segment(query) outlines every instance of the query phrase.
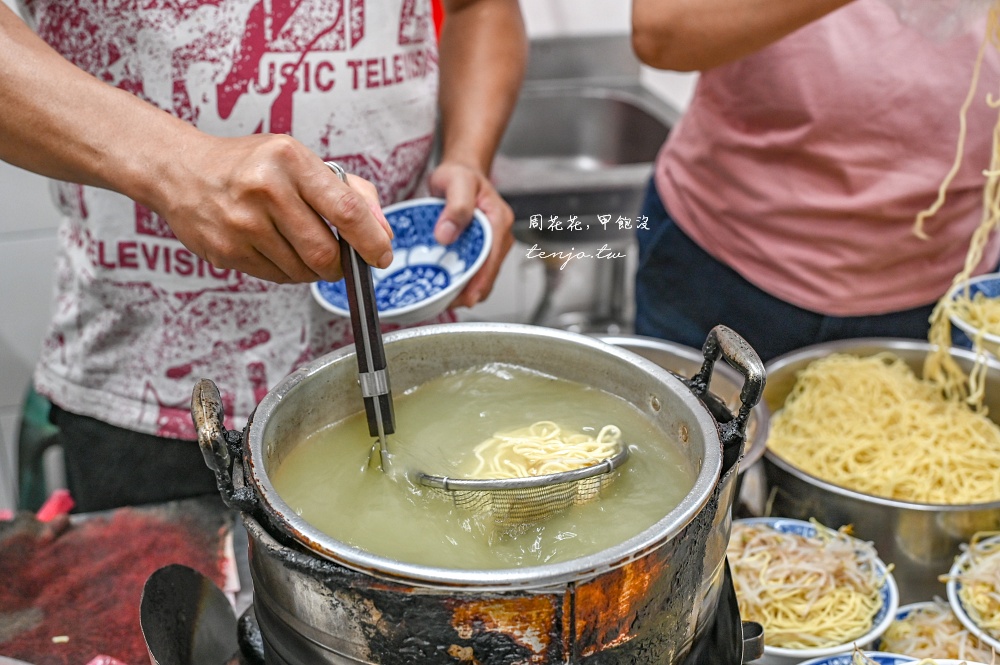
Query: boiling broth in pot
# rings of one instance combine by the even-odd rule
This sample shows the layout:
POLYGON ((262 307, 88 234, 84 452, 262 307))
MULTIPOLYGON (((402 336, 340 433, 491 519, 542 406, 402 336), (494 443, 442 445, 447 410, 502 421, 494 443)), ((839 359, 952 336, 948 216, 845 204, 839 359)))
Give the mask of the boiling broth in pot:
POLYGON ((607 392, 512 365, 492 364, 444 375, 395 397, 396 431, 388 440, 392 461, 390 474, 369 463, 372 441, 363 412, 359 412, 312 435, 295 446, 270 474, 276 491, 297 514, 333 538, 369 552, 406 563, 457 569, 498 569, 554 563, 593 554, 616 545, 645 530, 677 506, 693 487, 696 472, 671 439, 632 404, 607 392), (514 535, 499 532, 485 515, 476 515, 455 507, 446 494, 420 486, 410 478, 418 472, 457 476, 459 467, 467 466, 474 447, 497 432, 521 428, 538 421, 554 421, 563 428, 593 434, 609 423, 619 427, 631 454, 616 478, 594 502, 569 508, 514 535))

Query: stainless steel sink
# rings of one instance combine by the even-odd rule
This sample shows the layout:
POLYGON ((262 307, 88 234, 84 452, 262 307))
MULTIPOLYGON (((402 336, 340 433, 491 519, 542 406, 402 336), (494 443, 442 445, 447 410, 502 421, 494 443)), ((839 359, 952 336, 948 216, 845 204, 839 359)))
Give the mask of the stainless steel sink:
POLYGON ((680 113, 641 84, 639 65, 632 52, 627 36, 558 38, 533 42, 526 82, 496 157, 492 176, 497 188, 515 211, 515 236, 524 243, 550 246, 573 242, 609 240, 609 234, 631 234, 627 228, 619 232, 600 223, 599 216, 635 218, 657 152, 680 113), (568 237, 565 231, 548 229, 548 222, 553 216, 565 221, 574 216, 581 222, 580 230, 568 237))
POLYGON ((519 241, 549 254, 540 260, 544 267, 544 290, 528 322, 587 332, 618 333, 630 330, 627 300, 630 264, 627 259, 583 262, 566 271, 558 252, 601 246, 625 250, 634 245, 634 226, 656 154, 679 117, 679 111, 641 84, 640 65, 632 51, 628 35, 611 35, 533 39, 525 83, 494 162, 493 181, 515 212, 514 235, 519 241), (583 311, 564 311, 558 300, 571 291, 588 293, 589 302, 583 311), (572 277, 589 273, 590 283, 581 290, 572 277), (617 224, 621 217, 631 220, 629 226, 617 224), (572 220, 578 222, 574 230, 567 229, 572 220))

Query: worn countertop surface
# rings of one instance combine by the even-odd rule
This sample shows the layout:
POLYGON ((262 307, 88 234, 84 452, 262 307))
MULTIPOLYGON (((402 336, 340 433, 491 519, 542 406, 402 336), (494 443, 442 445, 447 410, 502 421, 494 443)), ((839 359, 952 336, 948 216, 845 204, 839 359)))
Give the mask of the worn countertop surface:
POLYGON ((144 583, 159 568, 178 563, 201 573, 228 595, 238 616, 251 604, 252 594, 246 562, 246 535, 236 514, 225 506, 217 495, 199 498, 90 514, 75 515, 48 523, 38 521, 32 513, 18 513, 13 520, 0 522, 0 627, 0 655, 38 665, 82 665, 119 662, 128 665, 142 665, 150 662, 138 617, 144 583))

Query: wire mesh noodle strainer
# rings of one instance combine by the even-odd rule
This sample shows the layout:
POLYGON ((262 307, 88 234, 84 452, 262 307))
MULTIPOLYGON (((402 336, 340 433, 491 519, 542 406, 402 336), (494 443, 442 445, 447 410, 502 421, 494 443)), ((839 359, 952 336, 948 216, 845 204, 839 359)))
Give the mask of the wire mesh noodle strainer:
POLYGON ((616 476, 612 473, 627 460, 629 453, 626 445, 618 444, 614 454, 594 464, 570 470, 534 476, 511 478, 454 478, 421 473, 416 476, 421 485, 445 492, 451 497, 456 507, 491 517, 493 522, 503 528, 513 528, 543 520, 564 509, 592 501, 616 476))

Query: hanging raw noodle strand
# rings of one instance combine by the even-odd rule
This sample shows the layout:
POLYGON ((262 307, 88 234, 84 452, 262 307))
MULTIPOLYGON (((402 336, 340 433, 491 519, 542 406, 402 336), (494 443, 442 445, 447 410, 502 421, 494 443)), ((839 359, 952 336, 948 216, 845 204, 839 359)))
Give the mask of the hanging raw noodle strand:
MULTIPOLYGON (((929 341, 935 348, 926 358, 923 377, 939 385, 949 399, 964 401, 973 409, 982 410, 985 385, 986 362, 981 339, 973 340, 977 350, 977 360, 968 377, 947 351, 951 345, 951 330, 950 315, 957 310, 955 302, 946 296, 937 302, 930 319, 929 341)), ((953 286, 966 281, 981 262, 990 235, 1000 224, 1000 118, 993 129, 991 162, 985 176, 982 219, 972 237, 963 268, 952 280, 953 286)), ((939 189, 936 201, 917 216, 914 231, 920 237, 927 238, 923 230, 924 222, 939 211, 945 201, 947 189, 958 172, 963 154, 967 130, 966 116, 976 92, 987 47, 1000 48, 1000 3, 992 3, 988 11, 986 35, 977 55, 969 91, 960 111, 960 132, 955 160, 939 189)), ((989 94, 986 101, 993 108, 1000 108, 1000 100, 989 94)), ((959 296, 968 299, 968 292, 959 296)))

